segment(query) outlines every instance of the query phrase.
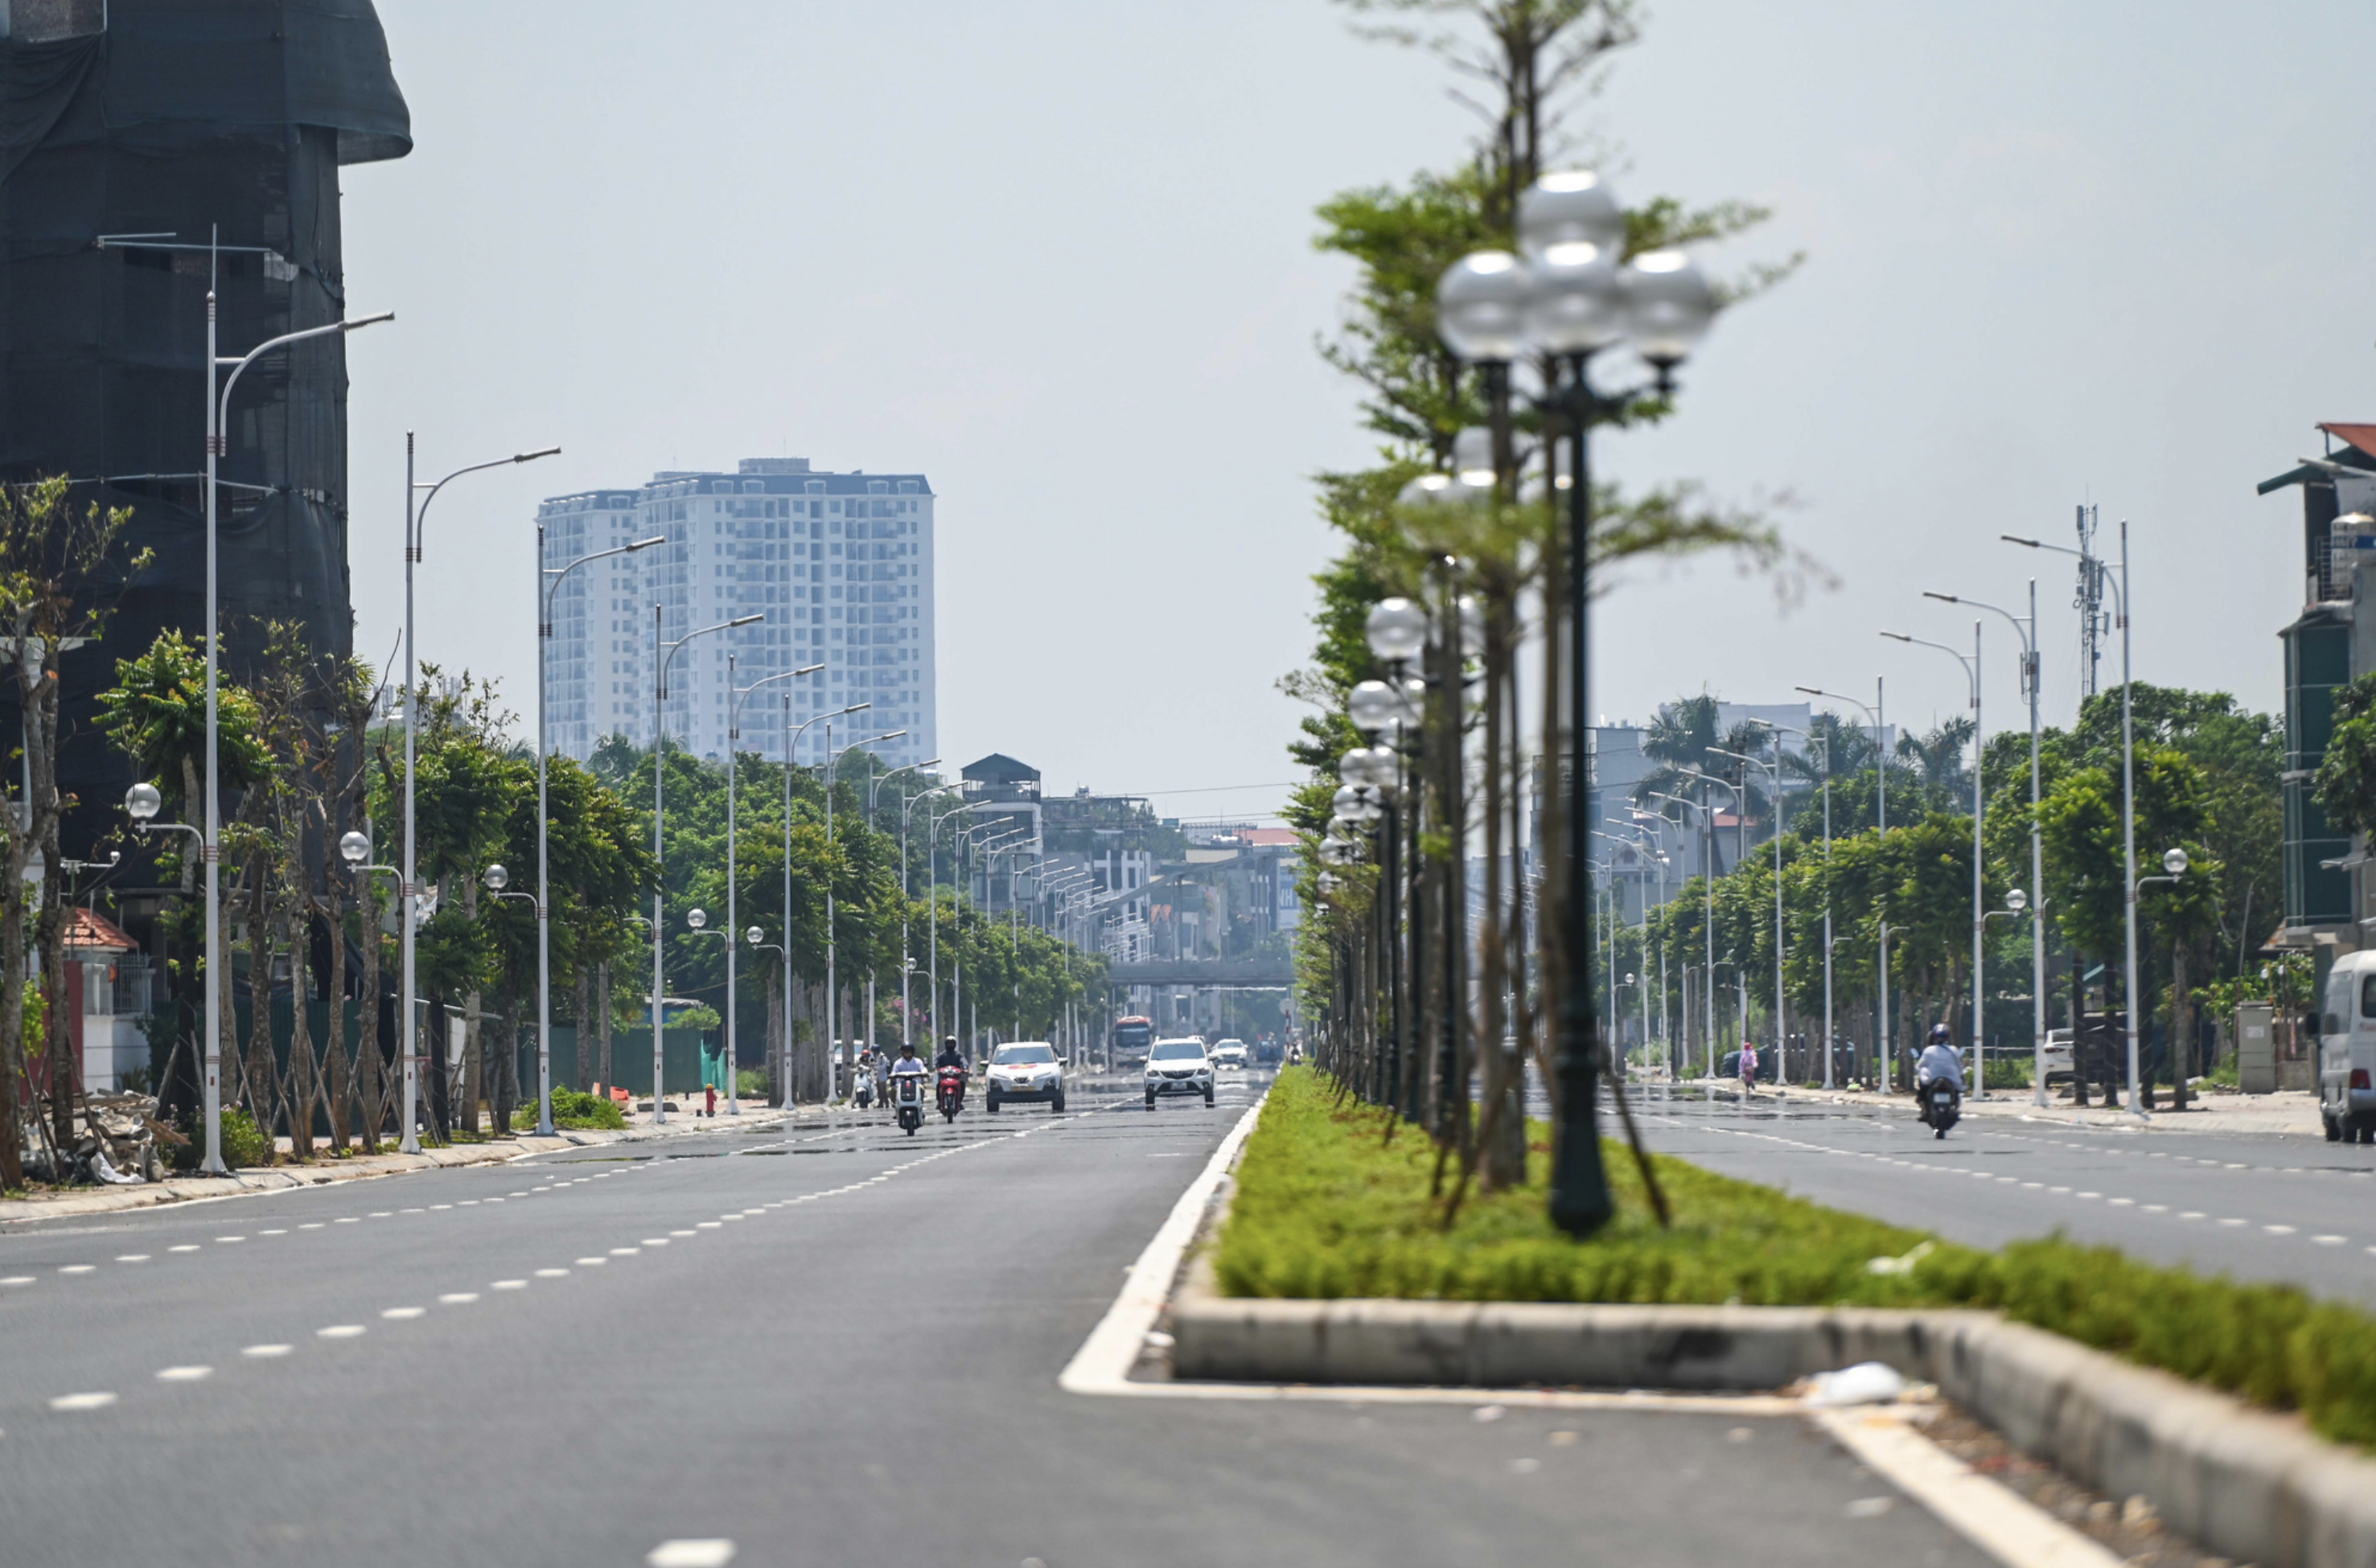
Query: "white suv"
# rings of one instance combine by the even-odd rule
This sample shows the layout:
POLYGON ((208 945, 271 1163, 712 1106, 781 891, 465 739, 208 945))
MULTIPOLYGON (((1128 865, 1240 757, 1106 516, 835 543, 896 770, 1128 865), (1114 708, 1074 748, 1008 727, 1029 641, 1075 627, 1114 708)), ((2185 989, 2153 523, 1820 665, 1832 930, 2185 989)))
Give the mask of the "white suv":
POLYGON ((1248 1052, 1244 1041, 1232 1038, 1221 1039, 1213 1049, 1212 1056, 1217 1068, 1233 1068, 1241 1070, 1246 1068, 1248 1052))
POLYGON ((1051 1045, 1046 1042, 1014 1042, 997 1047, 987 1070, 984 1089, 987 1111, 996 1112, 1007 1101, 1031 1100, 1048 1102, 1054 1112, 1062 1113, 1066 1106, 1062 1062, 1051 1045))
POLYGON ((1215 1104, 1214 1068, 1202 1041, 1193 1037, 1158 1040, 1151 1047, 1145 1072, 1145 1102, 1147 1110, 1153 1111, 1159 1095, 1201 1094, 1206 1108, 1215 1104))

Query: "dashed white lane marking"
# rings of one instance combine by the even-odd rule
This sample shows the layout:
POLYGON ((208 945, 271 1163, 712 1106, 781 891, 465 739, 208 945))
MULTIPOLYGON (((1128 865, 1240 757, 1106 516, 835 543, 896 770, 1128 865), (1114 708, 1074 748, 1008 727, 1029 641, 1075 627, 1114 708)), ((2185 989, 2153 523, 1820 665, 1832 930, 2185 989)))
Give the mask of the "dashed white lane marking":
POLYGON ((277 1236, 285 1235, 290 1232, 285 1229, 267 1229, 258 1233, 267 1236, 277 1236))
POLYGON ((371 1211, 366 1218, 387 1218, 392 1217, 392 1211, 371 1211))
POLYGON ((2157 1204, 2143 1206, 2143 1212, 2156 1214, 2168 1213, 2168 1206, 2157 1204))
POLYGON ((517 1290, 528 1289, 529 1281, 523 1278, 513 1278, 511 1279, 502 1279, 492 1282, 492 1288, 500 1290, 517 1290))
POLYGON ((197 1382, 211 1376, 214 1369, 210 1366, 201 1365, 176 1365, 161 1369, 154 1374, 157 1381, 165 1382, 197 1382))
POLYGON ((168 1248, 170 1253, 195 1253, 202 1249, 198 1244, 177 1244, 168 1248))
POLYGON ((2206 1218, 2204 1211, 2181 1211, 2177 1218, 2181 1220, 2197 1220, 2206 1218))
POLYGON ((719 1221, 705 1221, 696 1223, 696 1229, 704 1229, 722 1228, 719 1221))
POLYGON ((361 1223, 361 1217, 338 1217, 333 1223, 341 1224, 361 1223))
POLYGON ((681 1238, 694 1237, 698 1232, 690 1229, 673 1229, 670 1232, 671 1237, 681 1238))
POLYGON ((2314 1236, 2311 1239, 2315 1244, 2330 1246, 2344 1244, 2347 1241, 2346 1237, 2336 1234, 2323 1234, 2314 1236))
POLYGON ((56 1271, 62 1275, 79 1275, 93 1272, 96 1265, 64 1265, 56 1271))
POLYGON ((662 1542, 646 1556, 647 1568, 724 1568, 733 1561, 737 1549, 733 1540, 722 1538, 679 1538, 662 1542))
POLYGON ((244 1242, 247 1238, 244 1235, 229 1235, 213 1238, 219 1243, 237 1243, 244 1242))
POLYGON ((575 1263, 579 1266, 599 1266, 606 1264, 608 1260, 605 1256, 587 1256, 576 1259, 575 1263))
POLYGON ((150 1261, 150 1254, 120 1254, 113 1260, 120 1264, 134 1264, 150 1261))
POLYGON ((93 1410, 106 1408, 117 1402, 117 1395, 112 1392, 95 1391, 71 1394, 53 1397, 46 1401, 53 1411, 68 1412, 93 1410))
POLYGON ((555 1267, 539 1268, 534 1271, 535 1277, 548 1278, 565 1277, 569 1272, 567 1268, 555 1267))
POLYGON ((442 1294, 437 1298, 440 1304, 468 1304, 480 1300, 477 1292, 453 1292, 442 1294))
POLYGON ((2134 1200, 2127 1198, 2114 1198, 2108 1200, 2108 1206, 2134 1206, 2134 1200))
POLYGON ((342 1339, 361 1336, 367 1332, 365 1325, 350 1324, 327 1325, 315 1331, 316 1336, 328 1339, 342 1339))
POLYGON ((287 1344, 259 1344, 244 1348, 240 1353, 245 1358, 260 1360, 284 1357, 291 1353, 292 1347, 287 1344))
POLYGON ((297 1228, 302 1230, 317 1229, 324 1228, 324 1222, 307 1222, 301 1225, 297 1228))
POLYGON ((0 1278, 0 1287, 11 1288, 28 1286, 35 1282, 35 1277, 30 1276, 15 1276, 0 1278))
POLYGON ((611 1256, 631 1256, 637 1255, 641 1250, 637 1247, 624 1246, 608 1249, 611 1256))
POLYGON ((379 1315, 386 1320, 399 1321, 416 1319, 424 1315, 427 1309, 418 1306, 399 1306, 383 1310, 379 1315))
POLYGON ((664 1247, 669 1244, 669 1238, 646 1238, 641 1241, 640 1244, 645 1247, 664 1247))
POLYGON ((2290 1235, 2296 1233, 2297 1228, 2291 1225, 2280 1224, 2265 1224, 2262 1227, 2265 1232, 2275 1235, 2290 1235))
POLYGON ((2223 1218, 2216 1222, 2223 1227, 2242 1227, 2249 1223, 2246 1219, 2234 1218, 2223 1218))

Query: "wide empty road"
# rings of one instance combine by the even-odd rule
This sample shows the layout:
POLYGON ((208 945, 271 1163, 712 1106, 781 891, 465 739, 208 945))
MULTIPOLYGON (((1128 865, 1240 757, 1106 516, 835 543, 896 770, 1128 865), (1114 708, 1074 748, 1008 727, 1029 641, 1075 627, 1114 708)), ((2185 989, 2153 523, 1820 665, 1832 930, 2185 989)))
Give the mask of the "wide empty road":
POLYGON ((1068 1116, 1022 1108, 903 1136, 883 1120, 642 1145, 19 1229, 0 1240, 0 1560, 9 1564, 516 1562, 1083 1565, 1839 1562, 1977 1566, 1986 1560, 1798 1419, 1413 1406, 1083 1397, 1059 1392, 1056 1375, 1109 1307, 1130 1265, 1260 1084, 1230 1076, 1216 1109, 1175 1100, 1148 1114, 1129 1099, 1076 1087, 1068 1116))
POLYGON ((2182 1115, 2164 1115, 2146 1127, 2081 1126, 2045 1121, 1966 1117, 1942 1141, 1918 1122, 1910 1099, 1888 1108, 1828 1103, 1816 1095, 1760 1096, 1749 1105, 1636 1087, 1651 1146, 1733 1176, 1782 1187, 1798 1195, 1984 1247, 2062 1231, 2074 1241, 2111 1244, 2144 1258, 2251 1278, 2299 1283, 2323 1294, 2376 1302, 2376 1146, 2326 1143, 2315 1136, 2191 1133, 2182 1115))

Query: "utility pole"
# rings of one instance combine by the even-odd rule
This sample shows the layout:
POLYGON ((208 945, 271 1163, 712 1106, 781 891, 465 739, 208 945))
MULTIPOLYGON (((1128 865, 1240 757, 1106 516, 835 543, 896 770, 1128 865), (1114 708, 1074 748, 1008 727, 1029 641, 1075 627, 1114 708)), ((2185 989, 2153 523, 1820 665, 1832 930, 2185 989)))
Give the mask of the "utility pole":
POLYGON ((2080 612, 2082 702, 2097 695, 2099 688, 2100 637, 2109 627, 2103 609, 2105 564, 2094 553, 2093 543, 2098 522, 2097 506, 2082 504, 2075 508, 2080 575, 2073 607, 2080 612))

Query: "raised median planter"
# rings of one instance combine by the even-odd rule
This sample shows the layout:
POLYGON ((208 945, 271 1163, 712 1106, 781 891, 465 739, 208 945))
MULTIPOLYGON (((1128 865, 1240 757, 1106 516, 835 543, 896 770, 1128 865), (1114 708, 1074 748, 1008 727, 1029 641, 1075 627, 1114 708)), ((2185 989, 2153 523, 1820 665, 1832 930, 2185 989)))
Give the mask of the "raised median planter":
POLYGON ((1378 1300, 1299 1301, 1219 1297, 1200 1256, 1170 1303, 1172 1372, 1181 1379, 1303 1384, 1772 1391, 1820 1372, 1873 1360, 1930 1384, 2019 1447, 2110 1497, 2144 1496, 2171 1527, 2216 1551, 2268 1568, 2376 1568, 2376 1461, 2311 1434, 2304 1423, 1987 1313, 1955 1310, 1438 1302, 1378 1300))

